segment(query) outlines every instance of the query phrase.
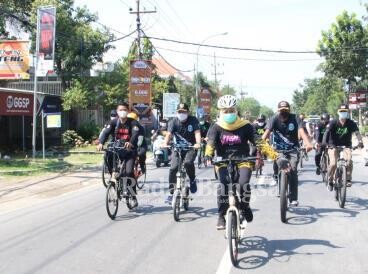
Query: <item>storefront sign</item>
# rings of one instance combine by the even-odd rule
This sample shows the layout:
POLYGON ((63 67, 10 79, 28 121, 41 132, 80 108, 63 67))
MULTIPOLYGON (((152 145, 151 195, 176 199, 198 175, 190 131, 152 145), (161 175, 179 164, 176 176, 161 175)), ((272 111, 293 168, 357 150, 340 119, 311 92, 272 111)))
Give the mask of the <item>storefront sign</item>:
POLYGON ((15 93, 4 92, 0 92, 0 115, 9 116, 32 116, 33 112, 33 95, 29 94, 15 93))

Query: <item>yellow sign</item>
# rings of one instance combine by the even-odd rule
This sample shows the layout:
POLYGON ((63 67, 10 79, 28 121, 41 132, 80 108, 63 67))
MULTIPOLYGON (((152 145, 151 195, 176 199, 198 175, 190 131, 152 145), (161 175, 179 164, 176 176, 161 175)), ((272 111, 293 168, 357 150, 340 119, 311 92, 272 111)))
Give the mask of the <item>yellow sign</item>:
POLYGON ((29 41, 4 40, 0 40, 0 79, 30 79, 29 72, 29 41))
POLYGON ((47 128, 60 128, 61 126, 61 115, 60 113, 57 113, 53 114, 47 114, 46 116, 47 128))

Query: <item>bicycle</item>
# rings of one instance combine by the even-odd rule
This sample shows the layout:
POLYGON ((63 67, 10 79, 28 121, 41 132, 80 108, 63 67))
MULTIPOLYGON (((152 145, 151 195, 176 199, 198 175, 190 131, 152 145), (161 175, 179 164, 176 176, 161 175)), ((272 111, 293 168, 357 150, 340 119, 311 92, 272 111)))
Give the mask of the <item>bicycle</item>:
POLYGON ((254 161, 258 158, 256 157, 233 158, 233 152, 228 159, 222 159, 221 157, 217 157, 217 159, 213 165, 220 167, 226 165, 229 176, 229 188, 228 192, 229 200, 229 207, 226 214, 226 223, 225 238, 227 238, 228 242, 230 258, 233 265, 236 266, 238 262, 237 261, 239 245, 241 239, 244 234, 244 232, 247 224, 243 225, 240 221, 240 215, 238 207, 237 208, 239 198, 235 192, 233 188, 235 185, 235 175, 238 174, 238 168, 237 164, 247 162, 251 165, 254 165, 254 161))
POLYGON ((180 209, 182 206, 186 212, 189 207, 189 200, 191 199, 189 195, 189 187, 186 181, 186 172, 185 168, 183 164, 183 160, 181 155, 183 151, 187 151, 195 147, 184 144, 174 144, 172 148, 173 148, 174 153, 177 153, 179 157, 178 170, 176 176, 177 180, 176 181, 176 188, 174 192, 172 200, 172 204, 174 220, 178 222, 180 214, 180 209))
POLYGON ((146 180, 146 175, 147 169, 143 174, 141 167, 139 163, 139 157, 137 157, 134 164, 134 175, 137 185, 138 189, 142 189, 145 184, 146 180))
POLYGON ((327 171, 329 163, 328 153, 327 153, 326 149, 323 149, 322 151, 320 165, 320 170, 322 178, 322 182, 324 182, 326 187, 327 187, 328 184, 328 180, 327 171))
POLYGON ((290 197, 289 185, 290 177, 291 166, 290 164, 289 157, 290 153, 297 151, 299 150, 297 149, 290 149, 288 150, 276 150, 279 154, 279 161, 286 163, 283 167, 279 167, 277 185, 278 196, 280 199, 280 212, 281 222, 285 223, 286 221, 286 215, 288 208, 288 200, 290 197))
POLYGON ((207 165, 207 161, 205 159, 205 151, 206 143, 202 141, 201 144, 201 146, 199 150, 198 159, 198 164, 197 162, 198 169, 200 169, 202 164, 203 164, 206 169, 207 165))
POLYGON ((119 141, 103 151, 109 151, 113 153, 112 161, 113 165, 112 170, 112 174, 107 187, 106 198, 106 208, 108 216, 113 220, 114 220, 118 211, 119 200, 125 199, 128 209, 130 210, 134 207, 133 200, 134 197, 132 188, 127 182, 132 179, 125 176, 121 177, 120 178, 120 174, 125 174, 125 161, 120 162, 118 152, 126 149, 120 145, 119 141))
POLYGON ((299 160, 300 168, 303 168, 303 160, 307 161, 305 162, 309 161, 309 157, 307 153, 306 149, 301 143, 301 147, 299 151, 299 160))
MULTIPOLYGON (((346 170, 347 166, 347 162, 344 157, 344 149, 348 148, 350 147, 342 146, 335 146, 337 147, 332 147, 337 149, 338 157, 337 161, 337 165, 335 173, 335 181, 334 186, 335 194, 335 198, 338 202, 340 208, 344 208, 344 207, 346 200, 347 178, 347 172, 346 170)), ((353 150, 357 149, 359 147, 352 147, 354 148, 350 148, 353 150)))
POLYGON ((264 163, 263 156, 259 150, 257 150, 257 158, 255 164, 255 175, 257 179, 259 175, 263 175, 262 174, 264 163))
POLYGON ((111 177, 111 173, 109 172, 108 167, 106 153, 105 151, 103 162, 102 169, 102 181, 105 188, 107 188, 109 179, 111 177))

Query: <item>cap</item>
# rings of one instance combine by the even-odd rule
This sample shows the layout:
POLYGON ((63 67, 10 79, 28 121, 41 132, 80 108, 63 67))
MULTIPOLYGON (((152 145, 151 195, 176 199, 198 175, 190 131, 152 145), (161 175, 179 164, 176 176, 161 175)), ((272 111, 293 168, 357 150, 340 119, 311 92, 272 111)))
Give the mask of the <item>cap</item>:
POLYGON ((288 102, 286 101, 282 101, 278 103, 278 108, 279 112, 281 110, 286 110, 290 111, 290 106, 288 102))
POLYGON ((177 110, 177 111, 181 111, 179 110, 184 111, 189 111, 189 106, 185 103, 180 103, 179 105, 178 103, 177 110))
POLYGON ((348 112, 349 109, 347 104, 342 104, 338 110, 338 112, 348 112))
POLYGON ((110 115, 110 116, 115 117, 117 116, 117 111, 115 110, 111 110, 110 115))
POLYGON ((138 115, 136 113, 132 112, 130 113, 126 116, 135 120, 138 120, 138 115))

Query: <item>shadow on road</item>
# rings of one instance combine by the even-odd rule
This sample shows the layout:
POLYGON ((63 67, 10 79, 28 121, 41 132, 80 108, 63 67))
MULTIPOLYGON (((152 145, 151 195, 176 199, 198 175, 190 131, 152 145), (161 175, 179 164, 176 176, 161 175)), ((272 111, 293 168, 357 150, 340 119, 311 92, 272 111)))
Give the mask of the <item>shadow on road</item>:
POLYGON ((241 240, 239 247, 239 261, 238 268, 243 269, 254 269, 262 267, 272 259, 282 262, 288 262, 293 255, 320 255, 324 254, 322 250, 326 248, 342 248, 332 244, 328 241, 315 239, 299 239, 277 240, 269 240, 263 237, 257 236, 252 237, 247 237, 241 240), (308 246, 314 246, 312 250, 316 250, 316 245, 321 247, 321 252, 298 252, 297 249, 302 248, 304 249, 308 246))

